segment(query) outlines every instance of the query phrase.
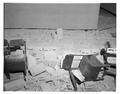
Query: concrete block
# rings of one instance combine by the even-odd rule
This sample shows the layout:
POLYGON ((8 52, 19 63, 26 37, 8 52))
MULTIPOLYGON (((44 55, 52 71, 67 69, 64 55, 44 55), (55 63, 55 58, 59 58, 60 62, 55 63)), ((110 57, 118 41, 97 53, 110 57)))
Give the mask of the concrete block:
POLYGON ((28 55, 28 69, 31 73, 33 77, 34 76, 40 73, 45 71, 45 65, 42 63, 37 63, 36 58, 30 55, 28 55))

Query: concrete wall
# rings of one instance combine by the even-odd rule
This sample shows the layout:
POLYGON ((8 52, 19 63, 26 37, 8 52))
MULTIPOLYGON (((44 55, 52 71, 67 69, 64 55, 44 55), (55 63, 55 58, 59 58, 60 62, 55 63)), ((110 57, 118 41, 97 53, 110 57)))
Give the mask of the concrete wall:
POLYGON ((56 36, 55 34, 56 30, 51 30, 33 29, 5 29, 5 37, 7 40, 18 39, 23 39, 26 41, 27 51, 27 55, 29 54, 33 55, 38 58, 39 58, 40 61, 46 61, 44 60, 51 61, 49 64, 51 66, 57 65, 56 64, 57 61, 58 63, 60 58, 67 54, 93 54, 100 51, 98 50, 103 47, 103 46, 106 41, 110 41, 112 47, 115 47, 116 43, 116 39, 114 38, 112 38, 111 33, 115 32, 115 30, 105 30, 100 32, 95 30, 93 30, 86 32, 83 30, 63 30, 63 38, 59 40, 56 40, 55 37, 56 36))
POLYGON ((101 7, 112 13, 116 15, 116 3, 103 3, 99 6, 101 7))
POLYGON ((5 3, 4 6, 4 10, 5 16, 4 14, 5 20, 5 28, 56 28, 60 27, 66 29, 97 29, 98 20, 99 12, 99 5, 101 4, 23 4, 9 3, 5 3))

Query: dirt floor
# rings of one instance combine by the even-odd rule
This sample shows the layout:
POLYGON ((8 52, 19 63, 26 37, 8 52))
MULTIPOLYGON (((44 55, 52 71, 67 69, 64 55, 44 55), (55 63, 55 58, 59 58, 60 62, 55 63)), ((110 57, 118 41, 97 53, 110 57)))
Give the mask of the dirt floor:
MULTIPOLYGON (((36 76, 31 76, 29 73, 26 78, 27 79, 25 85, 20 87, 16 89, 16 88, 9 89, 7 90, 25 91, 23 90, 32 91, 73 91, 73 87, 69 78, 68 72, 64 70, 55 70, 55 66, 60 62, 61 57, 65 55, 66 54, 72 53, 77 54, 91 54, 99 52, 102 47, 104 47, 105 42, 108 41, 110 42, 111 46, 112 47, 116 48, 116 17, 102 9, 101 8, 100 13, 98 26, 98 30, 87 30, 89 31, 81 30, 64 30, 63 28, 63 38, 57 41, 54 35, 56 31, 56 30, 33 29, 5 29, 4 36, 7 40, 22 38, 22 39, 26 40, 27 51, 27 55, 31 55, 35 60, 36 58, 36 62, 40 64, 45 64, 40 69, 44 67, 46 68, 42 70, 41 70, 40 74, 34 75, 36 76)), ((78 92, 79 91, 115 91, 115 87, 114 78, 110 76, 106 76, 105 75, 104 80, 95 82, 91 81, 92 82, 86 82, 86 89, 84 90, 82 85, 78 86, 79 88, 78 92)), ((4 82, 5 84, 10 82, 16 79, 23 79, 23 74, 21 73, 13 73, 15 74, 11 74, 11 80, 8 80, 4 74, 4 82)))

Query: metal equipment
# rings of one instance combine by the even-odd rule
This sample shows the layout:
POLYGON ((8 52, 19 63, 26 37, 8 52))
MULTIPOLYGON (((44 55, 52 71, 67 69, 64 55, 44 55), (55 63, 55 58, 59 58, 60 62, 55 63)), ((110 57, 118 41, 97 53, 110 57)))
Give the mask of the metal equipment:
MULTIPOLYGON (((21 72, 23 72, 25 78, 26 73, 27 63, 26 48, 26 42, 22 39, 17 39, 15 40, 10 40, 9 46, 7 48, 7 52, 8 50, 9 54, 4 54, 4 72, 6 75, 9 80, 10 78, 10 73, 21 72)), ((7 41, 8 40, 5 40, 5 44, 8 44, 7 41)), ((6 53, 6 50, 4 50, 4 53, 6 53)), ((4 46, 5 48, 5 45, 4 46)))
POLYGON ((66 55, 65 59, 63 60, 63 64, 62 68, 69 71, 70 78, 73 85, 75 91, 77 91, 77 85, 76 85, 77 83, 80 84, 86 81, 92 81, 101 80, 101 78, 98 78, 98 75, 101 70, 102 72, 101 68, 103 67, 107 67, 110 65, 104 64, 103 64, 97 59, 95 55, 75 55, 71 54, 73 55, 66 55), (73 59, 76 57, 74 56, 82 56, 82 58, 80 61, 78 58, 80 57, 76 58, 78 59, 79 64, 75 62, 77 61, 73 59), (71 67, 72 65, 72 63, 75 63, 79 66, 77 68, 77 65, 75 69, 75 67, 71 67), (74 70, 76 71, 73 71, 74 70))
POLYGON ((101 52, 100 52, 102 56, 103 54, 104 62, 104 63, 109 65, 110 67, 105 69, 105 75, 109 75, 114 77, 114 81, 116 85, 116 49, 114 48, 107 48, 105 49, 104 47, 102 50, 101 48, 101 52))

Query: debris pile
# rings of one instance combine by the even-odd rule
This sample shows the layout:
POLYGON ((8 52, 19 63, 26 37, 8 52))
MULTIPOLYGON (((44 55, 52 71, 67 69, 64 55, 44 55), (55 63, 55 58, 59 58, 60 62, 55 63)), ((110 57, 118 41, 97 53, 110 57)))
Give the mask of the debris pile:
MULTIPOLYGON (((49 58, 49 53, 53 52, 55 53, 56 51, 55 49, 49 50, 51 49, 45 49, 45 48, 40 50, 40 48, 38 49, 27 49, 27 50, 28 70, 29 72, 27 73, 26 80, 22 85, 18 85, 18 88, 13 88, 16 87, 17 84, 15 84, 12 88, 11 86, 9 90, 9 88, 7 84, 6 84, 8 88, 4 88, 7 90, 12 91, 18 90, 16 91, 24 91, 22 90, 31 91, 63 91, 65 92, 74 91, 74 89, 71 82, 68 71, 61 69, 60 64, 62 61, 59 59, 63 58, 62 56, 58 58, 58 56, 57 54, 54 54, 54 58, 50 59, 49 58)), ((107 91, 105 90, 111 91, 116 89, 111 87, 115 87, 114 84, 114 79, 110 78, 112 79, 109 82, 113 84, 110 86, 108 85, 109 83, 107 80, 110 79, 109 77, 107 78, 108 77, 104 78, 107 79, 104 81, 99 81, 85 82, 85 87, 83 84, 79 85, 77 85, 78 89, 78 91, 82 92, 83 91, 107 91)), ((82 50, 81 51, 83 55, 83 51, 85 55, 92 52, 88 50, 82 50)), ((93 50, 93 52, 97 52, 99 50, 93 50)), ((97 58, 101 59, 100 57, 97 58)))
MULTIPOLYGON (((56 68, 55 65, 56 67, 58 63, 56 62, 55 61, 54 65, 49 64, 49 62, 48 61, 44 62, 46 61, 39 61, 37 54, 36 55, 30 54, 28 56, 28 69, 30 73, 30 75, 29 73, 26 77, 26 90, 35 91, 69 91, 73 90, 72 84, 71 84, 68 71, 63 70, 65 69, 56 68)), ((52 64, 52 59, 51 62, 52 64)))
POLYGON ((59 76, 56 74, 54 74, 56 71, 55 72, 51 70, 55 70, 50 68, 48 70, 35 76, 30 76, 32 75, 27 76, 26 83, 26 90, 29 91, 72 91, 73 89, 72 85, 70 81, 69 77, 64 77, 62 73, 61 75, 59 72, 59 76))

